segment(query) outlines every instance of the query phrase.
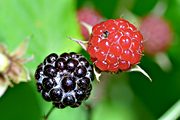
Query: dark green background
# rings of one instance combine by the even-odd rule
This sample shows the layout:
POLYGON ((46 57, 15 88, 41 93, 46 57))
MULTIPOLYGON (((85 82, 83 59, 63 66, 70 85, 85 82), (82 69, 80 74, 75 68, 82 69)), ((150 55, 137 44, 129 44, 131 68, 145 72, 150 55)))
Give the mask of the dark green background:
MULTIPOLYGON (((146 15, 151 11, 158 1, 156 0, 91 0, 80 0, 78 1, 72 0, 0 0, 0 42, 6 44, 10 52, 13 51, 27 36, 32 35, 27 53, 25 57, 32 55, 34 55, 34 60, 26 65, 33 75, 35 68, 43 59, 47 55, 52 52, 60 53, 73 51, 81 53, 89 57, 76 43, 68 39, 67 36, 81 39, 80 30, 76 20, 76 9, 88 4, 92 6, 104 16, 104 18, 116 18, 121 16, 121 8, 126 8, 136 15, 142 17, 146 15)), ((179 24, 180 16, 180 0, 166 0, 168 8, 163 17, 171 23, 174 34, 173 42, 171 47, 167 52, 173 66, 172 70, 168 72, 163 72, 151 57, 145 55, 139 65, 152 77, 153 81, 152 83, 148 81, 148 79, 141 74, 136 72, 128 73, 109 74, 102 77, 101 81, 108 79, 107 85, 104 89, 104 93, 102 99, 95 104, 93 110, 93 120, 154 120, 158 118, 174 104, 180 97, 180 52, 179 48, 180 42, 180 28, 179 24)), ((51 106, 51 103, 45 102, 37 92, 34 79, 32 81, 27 83, 22 83, 11 88, 10 87, 1 99, 0 97, 0 120, 40 120, 43 115, 48 111, 51 106)), ((50 117, 50 120, 86 120, 86 111, 82 105, 80 108, 74 109, 69 108, 61 110, 55 110, 50 117)), ((92 100, 96 95, 96 85, 103 87, 103 83, 94 82, 94 90, 92 94, 92 100)), ((91 100, 89 101, 93 103, 95 101, 91 100)))

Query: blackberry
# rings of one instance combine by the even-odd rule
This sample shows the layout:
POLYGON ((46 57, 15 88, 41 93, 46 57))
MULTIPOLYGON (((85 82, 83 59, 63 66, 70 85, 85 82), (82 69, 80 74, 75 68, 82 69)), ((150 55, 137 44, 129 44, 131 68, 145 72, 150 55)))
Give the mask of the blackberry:
POLYGON ((51 63, 55 62, 58 57, 58 55, 54 53, 53 53, 49 55, 48 55, 44 61, 46 64, 46 62, 51 63))
POLYGON ((37 85, 38 92, 40 92, 45 100, 50 102, 51 101, 54 106, 58 108, 64 108, 68 106, 75 108, 81 105, 82 102, 88 98, 90 94, 92 89, 92 85, 91 84, 94 78, 94 75, 92 66, 82 55, 73 52, 69 53, 64 53, 58 56, 55 52, 47 56, 42 63, 39 64, 37 68, 35 74, 35 78, 37 81, 36 85, 37 85))
POLYGON ((64 90, 66 92, 74 90, 76 86, 76 84, 75 80, 71 77, 64 77, 61 82, 61 86, 64 90))

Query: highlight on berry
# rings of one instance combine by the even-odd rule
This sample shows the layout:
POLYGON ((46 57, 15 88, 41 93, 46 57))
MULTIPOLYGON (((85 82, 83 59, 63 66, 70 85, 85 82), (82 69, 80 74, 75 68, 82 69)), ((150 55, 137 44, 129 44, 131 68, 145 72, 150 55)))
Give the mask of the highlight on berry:
POLYGON ((73 107, 71 108, 79 107, 83 101, 87 100, 90 95, 92 88, 92 82, 94 79, 94 75, 92 65, 87 61, 85 57, 79 54, 72 52, 68 53, 64 53, 60 55, 55 54, 57 53, 52 53, 47 56, 42 63, 40 63, 36 70, 35 74, 35 78, 37 83, 37 87, 38 91, 42 94, 43 99, 50 102, 51 101, 53 105, 57 108, 64 108, 68 106, 73 107))

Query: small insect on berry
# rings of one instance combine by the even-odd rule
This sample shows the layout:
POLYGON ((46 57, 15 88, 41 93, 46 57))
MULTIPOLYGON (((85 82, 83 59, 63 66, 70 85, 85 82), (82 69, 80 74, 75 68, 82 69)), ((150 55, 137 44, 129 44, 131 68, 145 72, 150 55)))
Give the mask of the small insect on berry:
POLYGON ((43 98, 47 101, 52 102, 54 106, 61 109, 66 107, 69 106, 73 108, 78 107, 82 104, 81 103, 89 97, 92 87, 92 82, 94 78, 93 76, 94 76, 92 65, 81 55, 73 52, 69 53, 64 53, 58 56, 55 52, 47 56, 44 60, 37 68, 35 74, 35 78, 37 81, 37 88, 40 93, 41 93, 43 98))
POLYGON ((87 51, 90 55, 91 59, 96 66, 98 68, 102 71, 111 71, 109 72, 125 71, 129 70, 131 67, 139 63, 141 59, 143 50, 143 37, 139 30, 132 24, 127 21, 127 20, 120 18, 121 19, 117 19, 113 20, 113 19, 102 22, 92 27, 92 33, 88 43, 87 50, 87 51))

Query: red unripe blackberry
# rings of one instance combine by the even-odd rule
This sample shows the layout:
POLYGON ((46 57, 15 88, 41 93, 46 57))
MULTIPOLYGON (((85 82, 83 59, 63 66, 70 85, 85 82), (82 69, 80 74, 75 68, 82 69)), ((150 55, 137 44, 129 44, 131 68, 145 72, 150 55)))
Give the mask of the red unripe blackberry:
POLYGON ((143 49, 143 37, 133 24, 129 23, 128 21, 121 18, 120 19, 110 20, 105 21, 98 24, 93 27, 91 36, 89 40, 87 50, 93 62, 96 66, 98 68, 102 71, 105 71, 116 72, 120 70, 125 71, 129 69, 134 65, 138 64, 140 61, 142 55, 143 49))
POLYGON ((93 9, 89 7, 84 7, 80 9, 79 9, 77 13, 77 17, 79 21, 81 29, 82 36, 83 36, 85 40, 88 40, 89 36, 89 32, 88 31, 81 23, 82 22, 84 22, 92 26, 93 26, 101 21, 102 17, 98 12, 93 9))
POLYGON ((82 55, 72 52, 70 53, 64 53, 59 56, 57 54, 53 53, 47 56, 44 60, 44 62, 39 65, 36 70, 35 74, 35 78, 37 81, 37 88, 40 93, 41 93, 43 98, 47 101, 51 101, 55 107, 60 108, 64 108, 67 106, 69 106, 73 108, 78 106, 82 104, 80 103, 85 100, 89 97, 92 88, 91 84, 94 78, 94 75, 92 66, 82 55))
POLYGON ((157 53, 164 52, 168 49, 172 41, 172 31, 170 26, 167 21, 166 21, 161 17, 154 15, 148 15, 150 16, 146 16, 142 21, 140 28, 142 34, 143 34, 145 42, 144 43, 144 48, 146 53, 150 55, 156 55, 157 53))

